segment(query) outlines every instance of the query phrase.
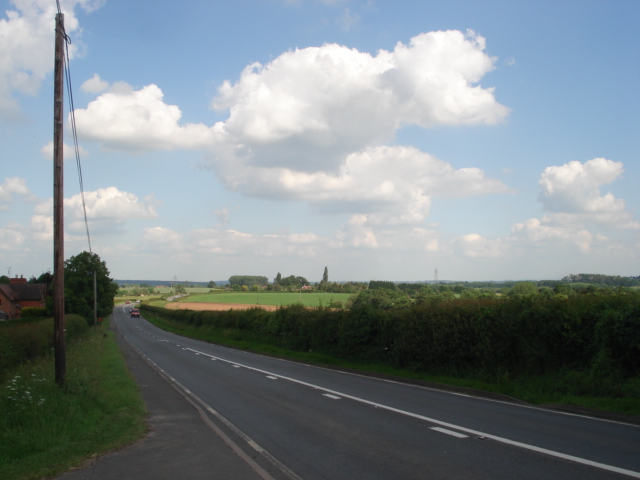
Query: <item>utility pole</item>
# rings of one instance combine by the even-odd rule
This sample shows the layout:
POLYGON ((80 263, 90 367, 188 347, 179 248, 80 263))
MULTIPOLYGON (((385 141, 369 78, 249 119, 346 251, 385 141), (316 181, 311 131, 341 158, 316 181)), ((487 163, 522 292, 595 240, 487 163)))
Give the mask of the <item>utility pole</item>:
POLYGON ((95 270, 93 273, 94 299, 94 331, 97 331, 97 275, 95 270))
POLYGON ((66 360, 64 306, 64 227, 63 202, 64 198, 63 175, 63 86, 65 31, 63 14, 59 12, 56 16, 55 29, 55 56, 54 79, 54 150, 53 167, 54 186, 53 203, 54 217, 53 221, 54 229, 54 337, 55 379, 59 386, 64 387, 66 383, 66 360))

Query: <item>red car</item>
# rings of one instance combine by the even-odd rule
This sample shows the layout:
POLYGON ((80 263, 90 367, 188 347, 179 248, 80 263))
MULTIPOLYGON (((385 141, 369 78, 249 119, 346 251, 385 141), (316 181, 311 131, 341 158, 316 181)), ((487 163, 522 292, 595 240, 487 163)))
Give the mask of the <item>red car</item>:
POLYGON ((131 317, 140 317, 140 314, 139 309, 131 309, 130 312, 131 317))

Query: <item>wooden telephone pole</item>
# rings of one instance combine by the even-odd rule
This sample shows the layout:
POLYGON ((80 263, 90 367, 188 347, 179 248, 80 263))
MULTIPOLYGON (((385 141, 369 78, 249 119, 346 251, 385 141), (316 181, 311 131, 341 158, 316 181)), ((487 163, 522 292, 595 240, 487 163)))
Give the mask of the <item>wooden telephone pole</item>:
POLYGON ((66 357, 64 307, 64 226, 63 203, 64 197, 63 176, 63 85, 65 32, 63 13, 56 14, 55 39, 54 95, 54 153, 53 162, 54 186, 53 203, 54 217, 53 221, 54 231, 54 337, 55 377, 56 383, 62 387, 66 385, 66 357))

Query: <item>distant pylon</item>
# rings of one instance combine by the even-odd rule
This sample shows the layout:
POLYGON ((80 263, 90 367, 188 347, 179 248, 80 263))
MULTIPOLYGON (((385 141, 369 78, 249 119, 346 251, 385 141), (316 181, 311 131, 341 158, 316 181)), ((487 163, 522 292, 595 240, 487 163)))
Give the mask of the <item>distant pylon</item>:
POLYGON ((436 285, 438 282, 438 271, 439 270, 435 269, 434 282, 436 285))

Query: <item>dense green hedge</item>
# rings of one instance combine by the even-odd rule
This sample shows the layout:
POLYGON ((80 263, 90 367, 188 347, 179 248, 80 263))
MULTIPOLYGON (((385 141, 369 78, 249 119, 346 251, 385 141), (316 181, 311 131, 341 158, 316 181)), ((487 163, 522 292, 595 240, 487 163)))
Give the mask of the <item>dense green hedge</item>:
POLYGON ((21 319, 32 318, 42 318, 46 317, 46 308, 36 307, 26 307, 21 310, 21 319))
POLYGON ((231 332, 239 338, 256 339, 292 350, 323 352, 350 360, 374 362, 437 374, 461 375, 479 375, 485 378, 514 375, 545 375, 563 369, 591 372, 592 376, 625 379, 640 375, 640 295, 636 293, 610 293, 567 297, 518 296, 505 298, 435 300, 396 308, 381 307, 379 302, 354 301, 351 310, 307 309, 300 306, 283 307, 274 312, 257 309, 220 312, 208 311, 166 310, 158 307, 142 306, 158 315, 191 325, 231 332))
MULTIPOLYGON (((54 333, 53 318, 43 319, 35 318, 33 319, 22 319, 4 322, 0 323, 0 382, 6 370, 38 357, 51 353, 54 347, 53 337, 54 333)), ((89 328, 84 318, 78 315, 69 314, 65 316, 66 339, 70 339, 78 336, 89 328)))

